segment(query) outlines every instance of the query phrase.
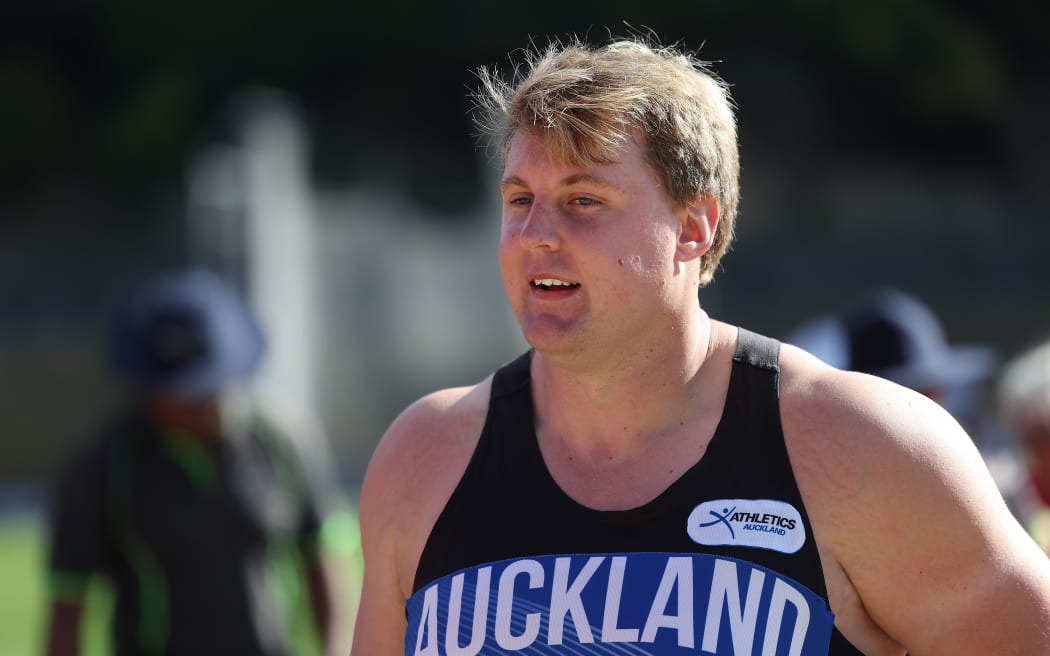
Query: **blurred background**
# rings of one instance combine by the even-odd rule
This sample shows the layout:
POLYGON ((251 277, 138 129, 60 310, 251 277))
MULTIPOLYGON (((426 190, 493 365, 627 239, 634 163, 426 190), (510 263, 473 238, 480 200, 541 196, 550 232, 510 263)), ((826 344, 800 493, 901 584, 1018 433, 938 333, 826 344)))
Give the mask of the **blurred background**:
POLYGON ((146 276, 183 263, 207 266, 243 285, 259 307, 275 344, 260 383, 270 394, 315 412, 327 429, 347 490, 353 495, 379 435, 403 406, 433 388, 472 383, 525 348, 503 296, 496 262, 499 204, 493 155, 476 147, 469 96, 481 64, 509 70, 529 41, 576 34, 598 40, 634 27, 695 49, 731 84, 738 109, 743 173, 737 241, 701 301, 715 317, 779 336, 815 314, 838 310, 871 286, 894 285, 924 298, 943 320, 950 340, 991 345, 1007 356, 1050 333, 1050 272, 1044 252, 1050 241, 1050 51, 1046 43, 1047 5, 1037 0, 922 0, 658 1, 582 0, 574 3, 386 2, 55 2, 8 0, 0 9, 0 514, 12 537, 0 535, 0 579, 11 569, 26 586, 0 585, 0 652, 29 654, 37 645, 40 519, 51 483, 72 446, 88 434, 119 396, 103 351, 110 313, 121 296, 146 276))

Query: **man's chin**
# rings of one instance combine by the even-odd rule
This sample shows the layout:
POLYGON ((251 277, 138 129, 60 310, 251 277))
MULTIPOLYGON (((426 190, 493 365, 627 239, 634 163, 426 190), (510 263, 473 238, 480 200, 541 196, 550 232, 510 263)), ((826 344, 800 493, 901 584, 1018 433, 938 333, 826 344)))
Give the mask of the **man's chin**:
POLYGON ((574 351, 579 349, 580 344, 583 340, 579 332, 564 322, 544 318, 539 320, 533 321, 523 328, 522 332, 525 340, 531 347, 540 352, 548 352, 553 353, 574 351))

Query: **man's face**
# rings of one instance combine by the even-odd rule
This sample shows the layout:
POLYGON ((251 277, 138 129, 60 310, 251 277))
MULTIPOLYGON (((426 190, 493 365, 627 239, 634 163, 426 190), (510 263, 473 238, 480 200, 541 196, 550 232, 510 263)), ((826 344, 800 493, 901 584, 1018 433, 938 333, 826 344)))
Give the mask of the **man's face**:
POLYGON ((569 354, 588 348, 606 349, 622 347, 654 323, 666 323, 677 307, 696 303, 696 267, 684 265, 675 254, 686 211, 670 200, 645 160, 643 148, 633 142, 622 150, 618 163, 578 168, 552 158, 541 134, 523 131, 514 137, 509 148, 502 184, 503 207, 500 252, 501 269, 509 301, 528 342, 543 352, 569 354))

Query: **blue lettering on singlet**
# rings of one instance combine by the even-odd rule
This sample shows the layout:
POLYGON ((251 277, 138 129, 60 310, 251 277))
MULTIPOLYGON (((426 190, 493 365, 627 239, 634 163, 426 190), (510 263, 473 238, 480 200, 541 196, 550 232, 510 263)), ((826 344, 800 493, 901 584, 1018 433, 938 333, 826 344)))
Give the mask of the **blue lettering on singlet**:
POLYGON ((473 567, 446 576, 417 591, 407 602, 408 624, 405 640, 405 656, 482 656, 512 653, 541 656, 552 654, 600 654, 664 656, 694 654, 775 656, 827 656, 834 618, 823 599, 804 586, 773 571, 745 561, 704 554, 632 553, 550 556, 506 560, 473 567))

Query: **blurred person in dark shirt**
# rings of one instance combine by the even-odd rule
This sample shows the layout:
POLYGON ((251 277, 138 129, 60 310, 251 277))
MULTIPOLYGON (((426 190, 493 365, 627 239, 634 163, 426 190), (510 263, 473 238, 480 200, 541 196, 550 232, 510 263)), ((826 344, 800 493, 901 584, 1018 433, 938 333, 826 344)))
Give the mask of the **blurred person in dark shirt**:
POLYGON ((145 283, 126 300, 113 323, 111 348, 113 367, 130 388, 129 402, 73 455, 58 483, 51 509, 49 556, 50 612, 47 641, 48 656, 80 654, 79 638, 88 587, 94 576, 106 576, 115 592, 111 638, 114 654, 205 654, 277 656, 293 653, 287 604, 307 605, 315 633, 332 653, 346 653, 349 643, 351 573, 332 548, 333 536, 355 540, 356 525, 342 499, 323 440, 288 434, 269 407, 263 412, 248 394, 246 384, 263 360, 266 338, 251 308, 229 283, 204 270, 169 273, 145 283))

